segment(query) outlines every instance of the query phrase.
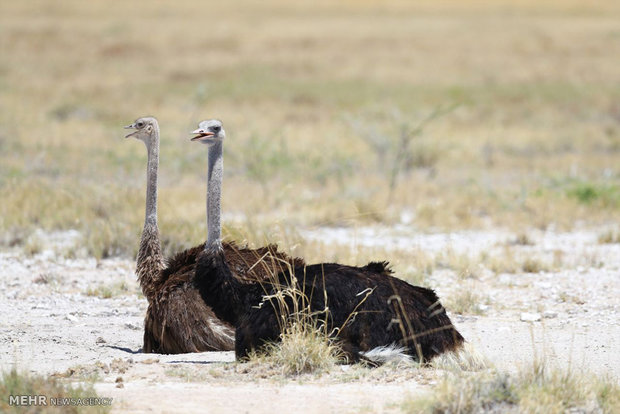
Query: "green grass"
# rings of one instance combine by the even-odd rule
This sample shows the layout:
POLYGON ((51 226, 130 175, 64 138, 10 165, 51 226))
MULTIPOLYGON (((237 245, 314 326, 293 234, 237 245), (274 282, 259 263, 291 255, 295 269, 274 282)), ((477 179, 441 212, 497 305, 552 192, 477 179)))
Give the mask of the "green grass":
POLYGON ((571 197, 576 199, 580 203, 588 205, 594 204, 605 207, 610 206, 616 207, 620 206, 620 186, 616 183, 610 184, 586 182, 578 182, 567 188, 567 194, 571 197))

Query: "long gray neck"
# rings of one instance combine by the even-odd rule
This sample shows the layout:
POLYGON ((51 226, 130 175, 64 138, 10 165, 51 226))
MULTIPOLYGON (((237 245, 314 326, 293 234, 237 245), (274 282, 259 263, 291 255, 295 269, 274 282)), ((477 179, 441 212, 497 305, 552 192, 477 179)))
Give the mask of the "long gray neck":
POLYGON ((147 145, 148 155, 147 180, 146 206, 145 219, 145 225, 157 226, 157 184, 158 176, 159 154, 159 129, 156 125, 151 138, 150 145, 147 145))
POLYGON ((150 302, 155 295, 156 287, 160 280, 160 272, 164 267, 164 260, 161 251, 161 245, 159 237, 159 230, 157 224, 157 185, 159 154, 159 131, 156 125, 150 142, 147 146, 148 154, 146 208, 145 221, 137 257, 137 265, 136 270, 141 287, 144 294, 150 302))
POLYGON ((221 209, 221 195, 223 172, 223 145, 221 141, 217 141, 209 146, 208 157, 207 205, 207 213, 208 235, 207 241, 205 246, 205 250, 221 250, 221 225, 220 221, 221 209))

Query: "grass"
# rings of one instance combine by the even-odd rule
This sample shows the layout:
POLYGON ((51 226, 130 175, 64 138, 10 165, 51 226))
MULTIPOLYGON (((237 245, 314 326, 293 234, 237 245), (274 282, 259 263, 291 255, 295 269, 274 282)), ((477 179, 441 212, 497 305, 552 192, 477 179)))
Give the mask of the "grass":
POLYGON ((485 265, 496 274, 505 273, 516 273, 521 270, 521 266, 512 248, 505 246, 501 254, 490 255, 486 258, 485 265))
MULTIPOLYGON (((205 152, 187 141, 187 135, 203 117, 222 117, 227 129, 224 212, 250 217, 256 226, 269 225, 285 217, 294 226, 328 223, 354 225, 370 221, 390 225, 398 222, 402 210, 413 211, 412 225, 423 230, 477 228, 493 225, 516 229, 527 227, 569 229, 577 222, 596 225, 612 222, 618 215, 620 131, 617 120, 619 50, 616 23, 620 8, 613 2, 456 2, 369 2, 292 4, 278 0, 258 3, 245 0, 234 5, 183 0, 171 4, 140 1, 125 6, 122 14, 102 1, 61 0, 44 9, 35 1, 4 4, 0 19, 1 56, 0 73, 0 240, 3 245, 24 245, 34 230, 79 229, 88 254, 98 258, 134 255, 143 218, 146 155, 142 144, 123 139, 122 126, 147 113, 158 117, 162 126, 160 216, 170 250, 202 242, 204 234, 204 194, 205 152), (207 13, 224 17, 198 33, 186 21, 207 13), (33 125, 45 125, 45 137, 32 133, 33 125), (263 22, 261 26, 247 25, 247 19, 263 22)), ((31 243, 26 249, 35 254, 40 247, 31 243)))
POLYGON ((480 315, 484 313, 485 307, 483 306, 487 300, 480 295, 469 289, 464 290, 460 290, 456 293, 446 298, 445 306, 450 312, 460 314, 469 314, 480 315))
POLYGON ((513 244, 523 246, 531 246, 535 244, 534 242, 528 234, 523 232, 519 232, 515 237, 513 241, 513 244))
POLYGON ((319 374, 330 370, 336 364, 343 361, 342 353, 335 342, 324 333, 324 329, 313 321, 297 321, 288 324, 281 336, 281 341, 267 344, 261 351, 250 356, 250 360, 280 368, 283 375, 294 376, 309 373, 319 374))
POLYGON ((0 399, 0 411, 4 413, 37 413, 41 412, 50 413, 106 413, 110 411, 110 406, 101 405, 97 406, 80 405, 52 406, 54 405, 40 406, 30 406, 26 407, 10 405, 9 396, 23 395, 36 396, 45 396, 49 405, 50 403, 50 398, 86 398, 97 397, 97 394, 92 386, 88 384, 75 386, 64 384, 57 379, 21 373, 15 369, 3 373, 0 383, 0 395, 2 395, 2 399, 0 399))
POLYGON ((537 258, 530 257, 526 257, 524 261, 522 262, 521 267, 522 270, 527 273, 538 273, 550 270, 550 266, 543 261, 537 258))
POLYGON ((538 257, 531 252, 522 252, 518 253, 510 246, 504 246, 502 252, 491 255, 485 255, 481 261, 483 265, 492 271, 497 274, 504 273, 513 274, 521 272, 530 273, 536 273, 552 271, 554 269, 560 268, 564 265, 563 260, 563 253, 559 250, 554 251, 551 262, 542 258, 538 257))
POLYGON ((598 238, 598 242, 601 244, 616 244, 620 243, 620 230, 613 230, 611 229, 599 234, 598 238))
POLYGON ((467 279, 476 279, 479 277, 480 267, 480 261, 472 257, 467 253, 455 253, 453 250, 449 249, 446 251, 441 253, 436 259, 437 264, 439 267, 443 267, 451 269, 455 271, 458 278, 462 280, 467 279))
POLYGON ((117 282, 119 283, 105 285, 101 284, 95 287, 89 287, 86 292, 86 296, 91 296, 98 297, 103 299, 107 299, 119 296, 127 295, 131 293, 128 285, 124 282, 117 282))
POLYGON ((271 284, 277 287, 272 294, 264 296, 262 306, 273 306, 278 318, 281 332, 279 341, 267 343, 259 349, 253 350, 248 357, 249 361, 264 363, 281 369, 283 374, 292 376, 310 373, 319 373, 327 371, 337 363, 346 361, 337 341, 337 336, 329 330, 326 322, 329 318, 329 309, 320 310, 311 310, 309 294, 319 294, 328 295, 324 292, 304 292, 298 288, 294 275, 283 285, 278 282, 277 275, 273 274, 271 284))
POLYGON ((514 374, 495 370, 488 370, 478 373, 454 372, 445 376, 427 398, 408 399, 401 406, 403 413, 464 413, 494 412, 543 413, 590 412, 613 413, 620 410, 620 386, 612 379, 602 378, 579 371, 561 370, 540 362, 536 362, 514 374))
POLYGON ((567 191, 567 194, 571 197, 575 198, 580 203, 589 205, 593 204, 601 206, 616 206, 620 205, 620 187, 615 183, 608 184, 606 183, 578 182, 570 187, 567 191))

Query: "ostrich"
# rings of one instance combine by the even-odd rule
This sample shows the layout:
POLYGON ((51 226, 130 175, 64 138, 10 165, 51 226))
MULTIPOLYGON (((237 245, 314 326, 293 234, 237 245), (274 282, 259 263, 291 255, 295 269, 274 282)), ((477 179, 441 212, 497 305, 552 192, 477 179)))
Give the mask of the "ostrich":
POLYGON ((289 309, 309 309, 319 323, 332 332, 350 362, 377 355, 380 360, 390 355, 378 355, 381 349, 406 354, 421 361, 430 359, 443 352, 458 349, 465 341, 452 324, 434 291, 412 285, 393 276, 387 262, 372 262, 361 268, 333 263, 323 263, 286 269, 273 277, 271 282, 243 284, 234 278, 227 263, 227 254, 221 243, 220 207, 223 166, 222 151, 226 134, 220 120, 207 120, 200 123, 192 140, 208 145, 207 219, 208 231, 207 241, 196 262, 196 280, 202 296, 220 319, 236 326, 235 352, 238 359, 246 357, 250 351, 260 348, 264 343, 281 340, 282 322, 276 297, 279 286, 292 286, 305 294, 295 297, 284 297, 289 309))
MULTIPOLYGON (((230 350, 234 349, 234 328, 229 324, 218 319, 210 308, 203 300, 194 282, 196 257, 203 249, 203 244, 178 253, 166 262, 162 254, 157 221, 157 187, 159 152, 159 128, 157 120, 151 117, 143 117, 124 128, 137 130, 125 137, 133 137, 145 143, 148 153, 146 204, 145 221, 138 253, 136 271, 142 291, 149 303, 145 320, 143 352, 172 354, 191 352, 230 350)), ((283 263, 304 264, 300 259, 292 259, 277 250, 277 246, 271 245, 257 249, 240 248, 233 243, 224 243, 224 249, 227 255, 227 264, 241 283, 259 280, 280 269, 283 263)))

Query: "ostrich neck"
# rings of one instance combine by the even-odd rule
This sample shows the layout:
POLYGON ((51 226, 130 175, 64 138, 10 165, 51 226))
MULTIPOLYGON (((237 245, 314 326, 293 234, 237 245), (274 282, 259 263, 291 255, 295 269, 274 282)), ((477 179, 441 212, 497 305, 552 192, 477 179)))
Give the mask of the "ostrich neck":
POLYGON ((220 221, 221 211, 221 196, 223 172, 223 153, 222 142, 216 142, 209 147, 208 158, 207 208, 207 215, 208 235, 207 242, 205 246, 205 250, 221 250, 221 225, 220 221))
POLYGON ((251 307, 248 303, 254 296, 248 294, 248 289, 233 276, 225 257, 221 242, 221 225, 220 221, 222 176, 223 170, 222 142, 216 142, 209 147, 208 164, 207 211, 208 231, 208 238, 203 252, 197 260, 196 267, 196 279, 199 289, 204 301, 211 306, 218 318, 231 324, 236 325, 246 309, 251 307))
POLYGON ((156 290, 156 286, 159 281, 160 272, 164 267, 164 262, 161 250, 161 246, 157 221, 157 186, 159 155, 159 130, 156 128, 149 146, 147 145, 148 154, 147 175, 146 209, 144 226, 137 258, 137 275, 144 295, 148 298, 152 298, 156 290))
POLYGON ((152 137, 152 141, 148 147, 147 187, 146 200, 145 225, 157 226, 157 185, 158 177, 159 155, 159 132, 156 130, 152 137))

